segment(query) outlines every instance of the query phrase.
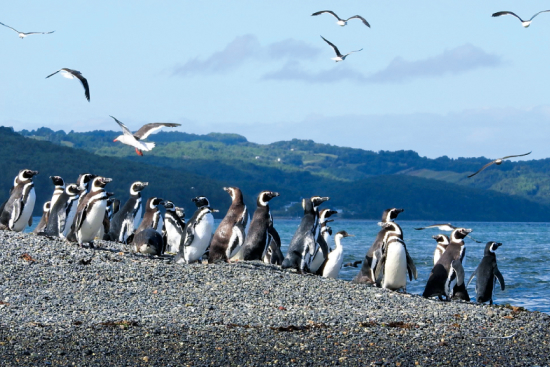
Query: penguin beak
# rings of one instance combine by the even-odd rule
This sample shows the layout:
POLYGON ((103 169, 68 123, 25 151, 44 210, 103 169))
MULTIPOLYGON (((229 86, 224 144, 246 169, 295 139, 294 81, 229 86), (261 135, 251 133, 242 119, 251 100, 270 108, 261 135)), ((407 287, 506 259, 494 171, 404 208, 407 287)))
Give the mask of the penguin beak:
POLYGON ((35 176, 33 175, 37 175, 40 173, 37 171, 31 171, 32 175, 35 176))
POLYGON ((495 243, 495 247, 497 248, 503 245, 501 244, 503 243, 495 243))
POLYGON ((438 239, 438 235, 433 235, 432 238, 436 240, 438 239))
POLYGON ((102 182, 106 184, 112 181, 112 179, 110 178, 102 178, 102 182))

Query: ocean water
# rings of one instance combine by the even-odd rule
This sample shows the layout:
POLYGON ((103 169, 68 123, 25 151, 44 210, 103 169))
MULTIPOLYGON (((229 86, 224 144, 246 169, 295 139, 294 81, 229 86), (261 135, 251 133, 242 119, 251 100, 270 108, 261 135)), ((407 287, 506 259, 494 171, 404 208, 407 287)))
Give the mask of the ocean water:
MULTIPOLYGON (((498 282, 493 294, 494 302, 498 304, 508 304, 524 307, 530 310, 550 313, 550 223, 511 223, 489 222, 453 222, 453 225, 473 229, 472 236, 484 243, 478 243, 466 238, 466 255, 464 265, 466 282, 482 259, 485 243, 489 241, 494 241, 504 243, 496 252, 498 266, 505 280, 506 289, 501 291, 498 282)), ((416 221, 397 221, 402 228, 407 248, 417 267, 418 279, 408 283, 407 292, 414 294, 422 294, 433 265, 433 254, 437 243, 431 236, 441 233, 449 235, 449 232, 440 232, 437 228, 418 231, 413 228, 428 226, 434 222, 416 221)), ((338 231, 345 230, 356 237, 343 238, 344 263, 362 260, 380 229, 375 220, 345 220, 336 218, 331 224, 334 236, 338 231)), ((274 218, 274 225, 281 237, 283 254, 285 254, 292 237, 300 222, 300 219, 280 219, 274 218)), ((339 279, 350 281, 359 272, 360 268, 348 267, 341 269, 339 279)), ((475 300, 475 277, 468 288, 471 299, 475 300)), ((41 218, 33 219, 35 226, 41 218)))

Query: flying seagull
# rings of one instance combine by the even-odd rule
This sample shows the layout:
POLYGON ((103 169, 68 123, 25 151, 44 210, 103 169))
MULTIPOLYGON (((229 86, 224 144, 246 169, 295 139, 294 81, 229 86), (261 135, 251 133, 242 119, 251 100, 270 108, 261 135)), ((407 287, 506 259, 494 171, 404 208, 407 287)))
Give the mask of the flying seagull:
POLYGON ((493 164, 499 165, 503 163, 504 160, 509 158, 525 156, 531 154, 531 152, 530 152, 523 154, 519 155, 515 155, 507 156, 502 158, 496 159, 490 162, 485 165, 480 169, 476 172, 468 176, 468 178, 472 177, 482 171, 488 167, 493 164))
POLYGON ((14 28, 0 22, 0 25, 2 25, 13 30, 18 33, 19 37, 20 38, 22 39, 30 35, 35 34, 50 34, 55 32, 56 31, 46 32, 21 32, 15 29, 14 28))
POLYGON ((60 72, 63 77, 70 79, 78 78, 82 84, 85 90, 85 96, 89 103, 90 99, 90 95, 89 86, 87 81, 82 75, 79 71, 66 68, 63 68, 47 76, 46 78, 48 78, 60 72))
POLYGON ((337 56, 338 57, 330 58, 336 62, 342 61, 345 60, 346 57, 352 53, 361 51, 362 49, 354 51, 352 51, 344 55, 342 55, 336 46, 327 40, 322 36, 320 37, 333 48, 337 56))
POLYGON ((118 136, 117 138, 112 141, 116 142, 119 141, 121 143, 135 147, 137 155, 143 156, 142 151, 150 151, 155 147, 155 143, 149 142, 143 142, 140 140, 146 139, 149 135, 163 127, 174 127, 181 126, 181 124, 171 123, 150 123, 143 126, 135 133, 133 133, 121 122, 114 117, 110 116, 120 125, 123 131, 123 135, 118 136))
POLYGON ((546 10, 538 12, 534 15, 528 20, 524 20, 514 13, 509 11, 502 11, 492 14, 492 17, 497 17, 505 15, 511 15, 517 18, 521 21, 523 27, 525 28, 529 27, 532 21, 538 14, 546 12, 550 12, 550 10, 546 10))
POLYGON ((345 26, 350 19, 352 19, 356 18, 361 20, 366 26, 370 28, 370 24, 364 18, 359 15, 355 15, 345 20, 338 17, 339 16, 332 11, 328 10, 322 10, 324 11, 319 11, 312 14, 312 16, 316 16, 324 13, 328 13, 332 15, 336 18, 338 19, 337 24, 341 26, 345 26))
MULTIPOLYGON (((442 231, 452 231, 461 227, 456 227, 452 225, 449 223, 445 223, 441 224, 435 224, 424 227, 414 228, 416 230, 422 230, 426 229, 437 228, 442 231)), ((478 243, 482 243, 482 241, 480 241, 474 238, 470 235, 466 235, 475 242, 478 243)))

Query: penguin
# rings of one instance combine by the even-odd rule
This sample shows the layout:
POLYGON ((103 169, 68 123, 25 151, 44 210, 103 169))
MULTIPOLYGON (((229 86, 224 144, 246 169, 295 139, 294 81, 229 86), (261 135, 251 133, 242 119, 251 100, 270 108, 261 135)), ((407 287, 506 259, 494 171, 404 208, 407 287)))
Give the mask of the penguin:
POLYGON ((505 291, 505 284, 504 279, 497 266, 495 251, 503 244, 491 241, 486 244, 484 251, 484 256, 475 271, 473 272, 468 281, 468 286, 476 274, 477 275, 476 288, 476 303, 483 303, 488 301, 493 305, 493 297, 494 279, 496 278, 500 284, 501 290, 505 291))
POLYGON ((446 283, 446 293, 451 294, 451 299, 455 300, 459 300, 470 301, 470 297, 466 288, 464 272, 464 269, 460 260, 453 260, 451 264, 451 269, 448 278, 456 278, 452 288, 449 283, 449 287, 448 289, 446 283))
POLYGON ((245 230, 248 220, 248 211, 243 199, 242 191, 236 187, 224 187, 223 189, 232 197, 232 203, 227 212, 224 218, 216 230, 212 238, 208 259, 209 264, 220 262, 226 262, 234 256, 240 249, 245 239, 245 230))
POLYGON ((326 278, 330 278, 337 279, 340 270, 342 266, 343 260, 343 248, 341 244, 341 240, 346 237, 354 237, 345 231, 339 231, 335 236, 334 240, 335 242, 335 249, 329 253, 328 258, 323 270, 322 276, 326 278))
MULTIPOLYGON (((375 240, 365 255, 361 269, 357 276, 351 281, 354 283, 365 283, 374 284, 376 280, 374 273, 379 259, 376 254, 379 254, 378 250, 382 247, 384 237, 389 228, 381 225, 382 229, 379 231, 375 240)), ((382 215, 382 219, 379 225, 384 223, 393 222, 404 209, 398 208, 391 208, 385 210, 382 215)))
POLYGON ((310 265, 318 245, 316 240, 318 233, 318 207, 324 202, 329 200, 329 197, 324 197, 314 196, 309 199, 303 199, 302 204, 304 211, 304 215, 298 228, 293 236, 286 255, 282 264, 282 269, 293 268, 303 273, 310 271, 310 265))
POLYGON ((137 228, 136 222, 138 224, 141 216, 141 201, 142 203, 141 191, 149 184, 146 182, 135 181, 130 187, 130 197, 119 211, 113 214, 110 226, 109 236, 111 241, 116 241, 126 243, 129 236, 134 233, 135 228, 137 228))
POLYGON ((104 188, 113 179, 97 176, 91 181, 90 190, 83 199, 79 203, 73 225, 73 231, 76 237, 77 242, 81 246, 85 243, 90 243, 93 248, 93 243, 92 243, 99 228, 102 224, 107 203, 107 195, 104 188))
MULTIPOLYGON (((83 199, 90 190, 90 185, 93 179, 98 176, 89 173, 79 174, 76 183, 79 187, 81 189, 81 193, 76 204, 77 209, 83 199)), ((68 225, 69 233, 66 234, 66 239, 72 242, 77 242, 76 234, 72 230, 73 225, 68 225)))
POLYGON ((62 177, 58 176, 50 176, 49 178, 51 179, 54 185, 54 191, 52 197, 50 201, 50 209, 51 207, 52 209, 56 202, 59 197, 65 190, 65 183, 62 177))
MULTIPOLYGON (((264 260, 271 242, 274 237, 275 228, 273 226, 273 220, 269 206, 269 201, 279 196, 279 193, 271 191, 262 191, 257 198, 257 207, 253 215, 248 232, 241 251, 243 260, 264 260)), ((277 233, 275 238, 279 238, 278 233, 277 233)))
POLYGON ((459 260, 464 267, 464 259, 466 251, 463 239, 472 231, 471 229, 459 228, 455 228, 451 234, 450 243, 447 247, 446 251, 442 254, 439 260, 433 268, 431 272, 422 296, 426 298, 436 296, 442 299, 442 296, 446 296, 447 301, 453 296, 445 286, 451 270, 452 261, 459 260))
POLYGON ((185 233, 183 237, 177 254, 175 258, 175 263, 191 263, 200 260, 206 251, 209 245, 213 235, 214 219, 213 214, 214 210, 210 208, 208 199, 203 196, 199 196, 192 199, 197 207, 197 209, 186 225, 185 228, 185 233))
POLYGON ((163 233, 163 238, 165 246, 164 252, 175 254, 179 251, 179 246, 182 240, 182 238, 185 232, 185 225, 176 211, 176 206, 170 201, 164 201, 163 204, 166 210, 165 213, 163 233))
POLYGON ((163 199, 155 197, 152 197, 147 200, 146 205, 146 209, 142 220, 139 227, 136 230, 136 234, 142 231, 147 228, 152 228, 159 232, 162 236, 163 220, 162 215, 157 205, 162 205, 163 199))
POLYGON ((69 232, 76 213, 77 203, 80 195, 83 190, 75 184, 71 184, 66 186, 62 194, 58 196, 55 205, 50 210, 47 224, 43 232, 44 235, 65 238, 69 232))
POLYGON ((445 251, 450 242, 449 237, 445 235, 439 234, 440 235, 435 235, 431 237, 436 240, 437 244, 436 248, 434 252, 434 260, 433 258, 434 266, 437 263, 441 256, 445 251))
POLYGON ((319 222, 318 226, 319 230, 316 236, 317 247, 310 266, 310 271, 318 275, 323 275, 323 267, 328 259, 329 252, 331 251, 330 236, 332 230, 327 224, 333 220, 327 219, 338 212, 330 209, 323 209, 319 211, 319 222))
POLYGON ((10 197, 4 202, 0 208, 0 229, 7 229, 12 231, 21 232, 27 225, 32 226, 32 214, 36 199, 36 195, 33 181, 33 177, 39 172, 23 168, 14 179, 14 184, 10 191, 10 197))
POLYGON ((51 206, 51 201, 47 201, 43 206, 43 213, 40 221, 33 231, 34 234, 39 234, 37 233, 43 232, 47 224, 51 206))
POLYGON ((134 252, 151 255, 161 255, 163 246, 163 239, 161 235, 158 231, 152 228, 147 228, 135 234, 132 245, 134 252))
POLYGON ((386 230, 382 243, 382 247, 375 253, 380 262, 375 267, 376 286, 392 290, 397 290, 402 289, 406 294, 406 284, 407 272, 410 280, 417 279, 417 271, 413 260, 410 256, 406 248, 406 244, 403 240, 403 234, 400 226, 394 222, 390 221, 379 224, 386 230))

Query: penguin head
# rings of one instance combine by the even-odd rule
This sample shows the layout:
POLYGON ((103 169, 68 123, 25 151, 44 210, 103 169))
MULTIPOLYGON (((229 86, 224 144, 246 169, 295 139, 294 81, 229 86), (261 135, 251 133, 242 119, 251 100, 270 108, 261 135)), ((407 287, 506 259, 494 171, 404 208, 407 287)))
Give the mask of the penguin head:
POLYGON ((158 205, 163 203, 163 199, 156 197, 152 197, 148 199, 147 204, 147 208, 152 210, 156 209, 158 205))
POLYGON ((438 244, 447 245, 449 245, 450 241, 448 236, 440 234, 437 235, 432 236, 432 238, 436 240, 438 244))
POLYGON ((316 212, 320 205, 326 201, 330 200, 330 198, 328 197, 313 196, 310 200, 313 205, 313 208, 316 212))
POLYGON ((78 185, 74 184, 69 184, 65 189, 65 193, 70 196, 78 196, 83 190, 78 185))
POLYGON ((44 203, 43 207, 43 211, 45 212, 49 212, 51 208, 51 201, 48 201, 44 203))
POLYGON ((132 195, 136 195, 140 192, 147 186, 148 186, 148 182, 145 182, 137 181, 133 183, 130 188, 130 194, 132 195))
POLYGON ((271 199, 280 195, 278 192, 267 191, 263 191, 258 195, 257 202, 257 206, 260 207, 266 206, 271 199))
POLYGON ((172 201, 167 200, 163 202, 162 203, 162 204, 168 212, 169 211, 175 211, 175 206, 172 201))
POLYGON ((86 189, 88 185, 89 181, 90 182, 98 176, 88 173, 84 173, 86 174, 80 174, 77 180, 77 184, 83 189, 86 189))
POLYGON ((237 187, 224 187, 223 189, 231 196, 232 200, 232 201, 241 200, 242 202, 242 194, 241 190, 237 187))
POLYGON ((319 221, 321 224, 329 222, 327 219, 328 218, 338 213, 337 211, 329 209, 322 209, 319 213, 319 221))
POLYGON ((491 241, 486 244, 484 252, 485 255, 488 255, 492 253, 494 254, 497 249, 503 244, 492 241, 491 241))
POLYGON ((454 229, 451 235, 451 242, 456 242, 460 241, 466 237, 466 236, 474 230, 470 229, 462 228, 457 228, 455 229, 454 229))
POLYGON ((180 217, 180 219, 184 219, 185 217, 185 212, 184 208, 180 207, 175 207, 175 210, 178 217, 180 217))
POLYGON ((400 208, 389 208, 384 211, 382 215, 382 222, 390 222, 396 219, 398 215, 404 211, 404 209, 400 208))
POLYGON ((65 185, 63 178, 59 176, 49 176, 49 177, 52 181, 55 186, 59 186, 64 187, 65 185))
POLYGON ((92 192, 96 192, 103 189, 108 183, 112 181, 112 179, 99 176, 98 176, 94 178, 91 185, 91 190, 92 192))
POLYGON ((27 169, 24 169, 20 171, 17 177, 17 179, 20 181, 18 182, 25 181, 32 179, 32 177, 38 174, 40 172, 27 169))
POLYGON ((202 196, 198 196, 192 199, 198 209, 199 208, 206 206, 210 206, 209 201, 206 197, 202 196))

